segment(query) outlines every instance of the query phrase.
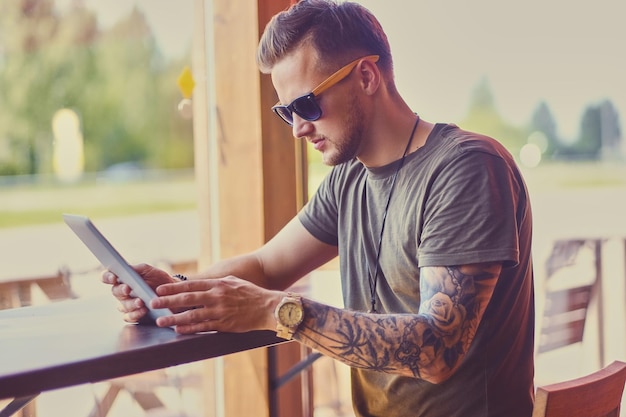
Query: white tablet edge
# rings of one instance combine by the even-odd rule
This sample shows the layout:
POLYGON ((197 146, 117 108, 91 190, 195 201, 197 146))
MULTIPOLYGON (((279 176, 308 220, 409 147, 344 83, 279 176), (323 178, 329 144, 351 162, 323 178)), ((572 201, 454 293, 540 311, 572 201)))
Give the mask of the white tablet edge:
POLYGON ((149 315, 152 320, 156 320, 157 317, 172 315, 170 309, 154 309, 149 307, 149 302, 157 296, 152 289, 143 279, 125 260, 104 236, 95 226, 89 218, 85 216, 72 214, 63 214, 63 218, 66 223, 101 263, 103 267, 115 273, 122 282, 130 286, 134 294, 142 300, 149 310, 149 315))

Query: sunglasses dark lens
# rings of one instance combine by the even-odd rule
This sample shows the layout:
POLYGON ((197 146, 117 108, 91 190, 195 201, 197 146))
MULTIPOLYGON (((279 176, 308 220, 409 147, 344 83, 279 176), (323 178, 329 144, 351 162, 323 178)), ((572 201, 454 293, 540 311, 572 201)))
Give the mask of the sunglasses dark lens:
POLYGON ((299 116, 308 121, 313 121, 318 120, 321 116, 321 110, 315 99, 313 95, 307 95, 297 99, 292 102, 291 107, 299 116))
POLYGON ((291 110, 285 106, 276 106, 274 107, 273 108, 274 112, 287 123, 291 125, 293 124, 293 118, 291 110))
POLYGON ((313 94, 308 94, 310 95, 303 96, 296 99, 290 104, 286 106, 284 105, 277 105, 271 108, 280 118, 290 125, 293 125, 293 111, 302 118, 308 121, 316 121, 321 117, 322 112, 313 94))

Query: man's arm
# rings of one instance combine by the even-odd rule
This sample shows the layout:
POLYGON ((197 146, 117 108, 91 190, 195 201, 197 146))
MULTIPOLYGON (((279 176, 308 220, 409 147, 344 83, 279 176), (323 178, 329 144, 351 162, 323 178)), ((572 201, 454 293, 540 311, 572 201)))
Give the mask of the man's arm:
POLYGON ((208 278, 221 278, 227 276, 236 276, 264 288, 274 290, 284 290, 293 284, 302 277, 337 256, 337 247, 326 244, 313 237, 304 227, 296 216, 284 228, 262 247, 250 253, 223 260, 211 265, 207 270, 192 277, 201 279, 208 278))
POLYGON ((423 379, 433 383, 440 383, 450 377, 458 367, 468 351, 492 294, 501 271, 501 263, 489 263, 447 267, 424 267, 420 269, 420 283, 421 301, 419 314, 370 314, 339 309, 305 300, 305 318, 294 337, 303 343, 350 366, 377 371, 404 375, 423 379))
MULTIPOLYGON (((187 313, 163 320, 164 326, 181 325, 179 331, 189 333, 212 330, 235 331, 245 331, 255 328, 275 328, 273 309, 280 300, 281 292, 268 290, 284 290, 306 274, 337 256, 337 247, 326 244, 314 238, 295 217, 272 239, 259 249, 251 253, 220 261, 209 267, 206 271, 190 276, 190 281, 178 282, 165 271, 144 264, 135 266, 135 270, 162 296, 170 296, 160 302, 161 308, 169 308, 173 311, 187 313), (204 309, 186 310, 204 304, 204 309), (214 322, 215 317, 222 317, 222 323, 214 322), (248 299, 244 296, 243 287, 247 290, 248 299), (238 284, 236 277, 246 281, 238 284), (230 321, 225 317, 233 317, 230 321)), ((128 285, 120 283, 114 274, 107 271, 102 276, 102 281, 113 286, 112 293, 120 302, 120 308, 127 322, 138 322, 148 311, 142 301, 133 296, 128 285)))

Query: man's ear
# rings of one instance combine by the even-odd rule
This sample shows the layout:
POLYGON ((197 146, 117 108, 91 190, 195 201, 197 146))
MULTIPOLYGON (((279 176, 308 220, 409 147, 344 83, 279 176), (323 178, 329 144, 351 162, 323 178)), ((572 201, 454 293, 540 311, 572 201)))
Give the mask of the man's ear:
POLYGON ((374 94, 378 89, 382 80, 382 75, 376 63, 372 62, 368 60, 363 60, 358 64, 357 68, 360 84, 364 92, 369 95, 374 94))

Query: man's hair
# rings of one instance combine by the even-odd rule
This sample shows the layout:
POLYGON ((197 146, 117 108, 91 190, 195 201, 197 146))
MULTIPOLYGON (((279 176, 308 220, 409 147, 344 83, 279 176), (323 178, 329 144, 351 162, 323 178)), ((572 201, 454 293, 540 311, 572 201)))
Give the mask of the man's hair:
POLYGON ((380 23, 372 13, 364 7, 356 3, 350 2, 339 3, 334 0, 301 0, 273 17, 267 25, 261 38, 257 51, 257 63, 262 73, 269 73, 275 64, 300 46, 308 42, 317 51, 320 68, 336 69, 359 57, 369 55, 379 55, 378 67, 392 79, 393 66, 389 43, 380 23))

